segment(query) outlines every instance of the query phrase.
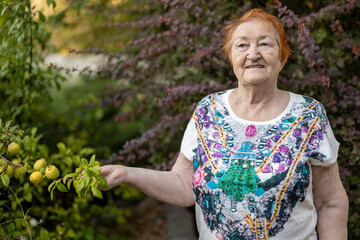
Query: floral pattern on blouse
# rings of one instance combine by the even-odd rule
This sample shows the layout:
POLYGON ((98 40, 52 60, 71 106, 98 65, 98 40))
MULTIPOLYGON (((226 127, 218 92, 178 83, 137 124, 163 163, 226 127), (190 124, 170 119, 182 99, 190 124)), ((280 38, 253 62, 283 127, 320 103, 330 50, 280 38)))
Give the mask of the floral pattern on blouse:
POLYGON ((310 158, 322 163, 328 157, 322 151, 324 143, 325 135, 329 125, 324 108, 316 100, 302 96, 301 101, 295 101, 285 114, 279 119, 265 124, 234 120, 220 96, 226 92, 220 92, 206 97, 199 103, 193 115, 196 130, 197 146, 192 147, 194 172, 193 179, 193 190, 198 204, 201 208, 207 227, 213 231, 221 233, 225 239, 266 239, 276 235, 284 229, 284 225, 292 216, 292 212, 297 203, 304 200, 310 181, 311 173, 310 158))

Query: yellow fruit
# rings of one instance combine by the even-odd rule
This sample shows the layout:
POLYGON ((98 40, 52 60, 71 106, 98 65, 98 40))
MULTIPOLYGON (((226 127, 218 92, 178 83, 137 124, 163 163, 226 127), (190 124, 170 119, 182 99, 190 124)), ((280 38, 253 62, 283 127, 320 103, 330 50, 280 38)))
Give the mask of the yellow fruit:
POLYGON ((34 167, 34 170, 39 171, 40 171, 41 168, 46 168, 47 164, 46 160, 43 158, 42 158, 38 160, 34 163, 33 169, 34 167))
POLYGON ((12 163, 17 164, 21 164, 21 161, 18 159, 16 158, 12 160, 12 163))
POLYGON ((6 166, 6 162, 2 159, 0 159, 0 166, 6 166))
POLYGON ((29 178, 31 182, 37 184, 41 182, 42 182, 43 178, 43 174, 42 173, 38 171, 34 171, 30 176, 29 178))
POLYGON ((24 167, 16 167, 14 171, 13 175, 15 179, 19 179, 21 174, 25 173, 26 172, 26 168, 24 167))
POLYGON ((12 156, 13 156, 19 153, 20 149, 19 143, 18 145, 16 142, 13 142, 8 145, 8 149, 7 149, 9 154, 12 156))
POLYGON ((10 179, 13 175, 14 170, 13 167, 11 165, 8 165, 6 172, 6 173, 9 177, 10 179))
POLYGON ((57 179, 59 177, 60 173, 57 167, 53 165, 51 165, 47 167, 45 171, 45 176, 49 179, 57 179))

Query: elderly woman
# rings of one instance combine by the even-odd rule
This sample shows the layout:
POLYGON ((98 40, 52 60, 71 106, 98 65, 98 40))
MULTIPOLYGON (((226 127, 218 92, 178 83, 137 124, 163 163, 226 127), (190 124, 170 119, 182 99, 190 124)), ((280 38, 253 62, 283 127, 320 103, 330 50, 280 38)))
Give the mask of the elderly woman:
POLYGON ((109 188, 125 183, 159 200, 181 206, 190 206, 196 203, 196 217, 200 239, 297 239, 301 240, 326 239, 347 239, 347 229, 348 199, 339 177, 337 159, 339 144, 334 137, 323 106, 312 98, 277 89, 278 76, 291 52, 286 40, 282 25, 277 18, 258 9, 253 9, 227 26, 224 50, 232 66, 238 81, 238 88, 208 95, 199 102, 185 132, 181 146, 181 152, 171 171, 166 172, 112 165, 104 166, 100 169, 109 183, 109 188))

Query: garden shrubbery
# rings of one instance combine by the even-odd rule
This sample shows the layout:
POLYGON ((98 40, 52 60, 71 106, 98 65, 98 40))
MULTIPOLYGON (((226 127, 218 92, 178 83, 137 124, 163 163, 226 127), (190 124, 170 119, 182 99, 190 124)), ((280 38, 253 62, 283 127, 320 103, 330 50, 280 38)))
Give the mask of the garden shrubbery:
MULTIPOLYGON (((0 90, 0 167, 0 239, 107 239, 111 236, 120 239, 127 239, 131 232, 126 220, 130 213, 131 202, 142 197, 140 193, 124 186, 111 193, 102 193, 98 187, 106 188, 106 183, 100 175, 99 163, 95 158, 96 149, 89 147, 91 140, 76 132, 79 120, 74 120, 70 124, 58 116, 48 116, 53 111, 49 108, 53 93, 58 90, 67 77, 45 66, 43 57, 50 35, 46 28, 53 19, 48 19, 41 13, 34 10, 29 1, 2 1, 0 5, 1 40, 0 49, 0 78, 2 82, 0 90), (130 203, 118 208, 114 202, 123 196, 130 203), (117 232, 113 233, 112 228, 118 228, 117 232), (94 197, 104 199, 99 202, 94 197), (34 20, 34 16, 39 16, 38 20, 34 20)), ((89 116, 90 121, 96 122, 98 118, 89 116)))
MULTIPOLYGON (((47 188, 51 183, 46 177, 40 184, 32 184, 29 179, 21 176, 30 173, 25 163, 31 166, 36 160, 43 158, 58 168, 62 177, 69 173, 75 173, 82 163, 88 166, 94 152, 102 159, 102 163, 117 163, 163 169, 169 169, 179 150, 182 135, 196 102, 209 93, 236 86, 236 79, 229 64, 221 51, 224 23, 252 8, 259 7, 278 16, 284 24, 288 40, 294 52, 279 77, 279 85, 283 89, 314 97, 323 103, 340 146, 339 159, 340 173, 350 201, 349 228, 349 239, 357 239, 360 234, 359 225, 360 195, 360 89, 359 76, 360 34, 359 1, 353 0, 323 1, 276 1, 269 0, 243 1, 166 0, 117 1, 69 1, 69 8, 48 18, 41 16, 37 22, 32 20, 30 1, 7 1, 0 4, 0 33, 3 37, 0 47, 0 92, 2 127, 1 154, 7 159, 19 158, 28 173, 19 173, 19 179, 2 177, 0 227, 0 237, 11 239, 23 235, 41 239, 55 238, 96 239, 109 239, 105 231, 95 231, 91 229, 100 222, 107 223, 106 214, 116 220, 103 228, 118 228, 124 239, 130 234, 126 219, 130 214, 126 201, 141 198, 140 194, 125 187, 104 194, 104 200, 97 200, 90 194, 78 196, 71 185, 69 193, 63 193, 61 185, 54 192, 54 200, 50 201, 50 195, 47 188), (66 15, 74 10, 79 19, 87 18, 94 22, 94 26, 87 26, 89 39, 94 35, 97 40, 92 47, 90 41, 84 41, 84 45, 68 46, 68 54, 79 56, 83 54, 102 54, 107 60, 96 70, 74 67, 67 69, 54 64, 44 67, 41 53, 46 52, 51 31, 47 23, 64 24, 56 36, 72 29, 73 25, 66 23, 66 15), (54 86, 60 86, 66 77, 65 72, 81 74, 87 94, 79 103, 62 101, 71 106, 70 110, 58 113, 55 105, 47 110, 54 86), (7 147, 12 142, 18 142, 20 149, 19 157, 7 156, 7 147), (120 208, 115 199, 123 199, 120 208), (100 87, 89 88, 100 83, 100 87), (12 124, 4 124, 11 119, 12 124), (121 141, 116 142, 117 135, 121 141)), ((80 95, 79 87, 68 90, 70 95, 80 95)))

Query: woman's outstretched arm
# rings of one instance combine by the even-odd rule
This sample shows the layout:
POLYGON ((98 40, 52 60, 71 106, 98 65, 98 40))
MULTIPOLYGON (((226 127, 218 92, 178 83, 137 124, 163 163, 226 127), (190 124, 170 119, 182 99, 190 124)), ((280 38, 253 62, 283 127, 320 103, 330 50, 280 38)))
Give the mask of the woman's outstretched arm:
POLYGON ((192 189, 192 183, 193 167, 192 162, 185 157, 182 153, 180 153, 171 171, 160 171, 141 168, 136 168, 119 165, 106 165, 101 167, 101 173, 106 179, 108 183, 108 190, 121 184, 124 183, 132 187, 141 191, 151 197, 167 203, 185 207, 193 205, 195 201, 192 189))

